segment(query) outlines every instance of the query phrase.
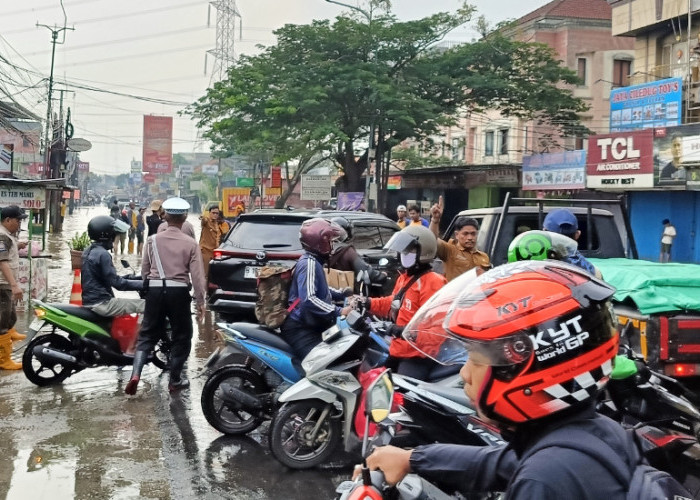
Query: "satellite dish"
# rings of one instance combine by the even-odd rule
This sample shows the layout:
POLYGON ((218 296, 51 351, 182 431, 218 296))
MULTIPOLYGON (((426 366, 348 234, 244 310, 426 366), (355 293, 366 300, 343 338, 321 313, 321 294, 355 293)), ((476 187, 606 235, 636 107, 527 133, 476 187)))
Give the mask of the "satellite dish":
POLYGON ((79 152, 90 150, 92 146, 91 142, 85 139, 81 138, 72 138, 67 141, 67 148, 72 151, 79 152))

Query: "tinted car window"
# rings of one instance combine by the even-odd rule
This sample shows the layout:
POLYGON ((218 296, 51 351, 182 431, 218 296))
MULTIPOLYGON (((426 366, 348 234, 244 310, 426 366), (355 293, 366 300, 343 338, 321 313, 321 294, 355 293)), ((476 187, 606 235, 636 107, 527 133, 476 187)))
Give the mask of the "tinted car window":
POLYGON ((379 249, 383 247, 383 240, 380 232, 378 226, 362 226, 356 225, 353 229, 353 238, 352 242, 356 249, 379 249))
POLYGON ((299 233, 300 225, 298 221, 290 221, 289 223, 279 222, 274 223, 259 221, 252 222, 246 221, 240 221, 238 224, 234 225, 221 248, 231 247, 240 249, 261 250, 270 250, 274 249, 299 251, 302 249, 299 239, 299 233))
POLYGON ((385 227, 379 227, 379 231, 381 236, 382 242, 382 247, 386 244, 395 233, 397 229, 385 227))

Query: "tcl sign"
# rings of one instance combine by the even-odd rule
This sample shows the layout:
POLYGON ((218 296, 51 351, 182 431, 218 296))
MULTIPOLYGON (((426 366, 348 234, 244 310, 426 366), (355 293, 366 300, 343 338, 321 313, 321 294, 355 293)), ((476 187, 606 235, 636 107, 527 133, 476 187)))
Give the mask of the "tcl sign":
POLYGON ((628 136, 624 137, 614 137, 601 138, 596 141, 597 145, 600 149, 601 160, 608 160, 608 152, 613 160, 620 160, 638 158, 641 156, 640 150, 634 148, 634 136, 628 136))
POLYGON ((589 149, 587 159, 587 168, 586 184, 587 188, 617 190, 640 189, 653 187, 654 168, 653 161, 653 129, 594 136, 589 138, 589 149))

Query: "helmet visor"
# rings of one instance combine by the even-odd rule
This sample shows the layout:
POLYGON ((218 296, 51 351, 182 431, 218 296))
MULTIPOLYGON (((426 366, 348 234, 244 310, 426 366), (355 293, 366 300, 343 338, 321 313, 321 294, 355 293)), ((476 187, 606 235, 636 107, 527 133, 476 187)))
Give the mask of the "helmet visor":
POLYGON ((115 231, 115 232, 122 233, 126 233, 129 229, 129 225, 123 221, 119 220, 115 220, 113 224, 112 224, 115 231))
POLYGON ((419 242, 417 237, 403 231, 399 231, 394 234, 384 247, 384 250, 393 251, 405 254, 416 251, 419 247, 419 242))

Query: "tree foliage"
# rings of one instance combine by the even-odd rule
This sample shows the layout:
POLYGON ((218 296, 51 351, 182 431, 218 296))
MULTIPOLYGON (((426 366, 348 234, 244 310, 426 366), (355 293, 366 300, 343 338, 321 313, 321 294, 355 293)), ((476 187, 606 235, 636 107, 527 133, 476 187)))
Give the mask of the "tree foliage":
MULTIPOLYGON (((577 115, 586 108, 582 101, 574 97, 568 86, 576 81, 576 75, 556 61, 552 50, 543 45, 513 41, 494 32, 477 42, 444 49, 436 46, 450 31, 470 20, 474 9, 466 3, 454 13, 438 13, 419 20, 400 21, 389 12, 364 11, 368 18, 355 13, 340 16, 332 22, 324 20, 305 25, 287 25, 276 31, 277 43, 254 56, 241 56, 229 70, 227 79, 217 83, 185 111, 193 117, 219 152, 255 153, 264 150, 279 164, 297 163, 297 176, 324 157, 332 156, 345 174, 339 190, 363 190, 362 176, 367 166, 368 137, 372 129, 379 156, 406 138, 422 140, 437 133, 441 126, 452 124, 458 115, 474 111, 497 108, 505 115, 518 116, 554 126, 565 134, 579 134, 583 129, 577 115)), ((382 2, 374 1, 369 6, 373 8, 382 2)))

